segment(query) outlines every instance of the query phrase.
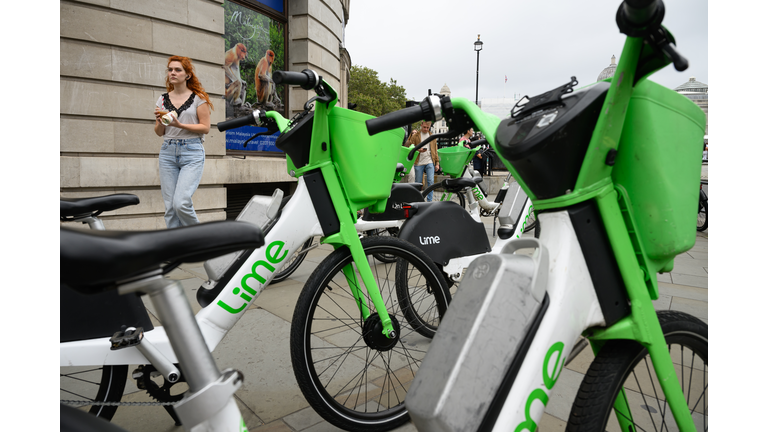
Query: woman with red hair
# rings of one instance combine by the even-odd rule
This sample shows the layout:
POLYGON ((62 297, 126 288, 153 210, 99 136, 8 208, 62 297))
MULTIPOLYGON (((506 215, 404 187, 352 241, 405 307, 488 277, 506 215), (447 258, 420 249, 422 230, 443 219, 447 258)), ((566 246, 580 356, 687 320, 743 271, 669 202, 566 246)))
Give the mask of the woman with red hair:
POLYGON ((159 165, 161 191, 165 205, 165 220, 168 228, 191 225, 199 223, 192 202, 192 196, 199 184, 203 173, 205 154, 203 145, 204 137, 210 130, 210 113, 213 108, 211 101, 195 74, 191 61, 188 57, 172 56, 168 59, 165 85, 167 90, 156 102, 154 132, 164 139, 160 152, 159 165), (165 126, 161 120, 166 113, 171 113, 172 121, 165 126))

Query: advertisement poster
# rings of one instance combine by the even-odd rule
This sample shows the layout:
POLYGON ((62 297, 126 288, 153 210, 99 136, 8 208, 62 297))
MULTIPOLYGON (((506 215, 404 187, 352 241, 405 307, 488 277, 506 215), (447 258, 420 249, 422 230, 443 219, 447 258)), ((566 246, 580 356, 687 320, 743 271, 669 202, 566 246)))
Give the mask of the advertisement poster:
MULTIPOLYGON (((283 70, 285 59, 284 39, 285 25, 253 10, 225 0, 225 51, 224 56, 226 115, 226 120, 251 114, 254 109, 273 110, 285 115, 284 86, 275 84, 271 78, 274 71, 283 70)), ((226 148, 230 150, 279 151, 274 145, 277 135, 256 137, 244 147, 243 143, 255 133, 267 130, 259 127, 245 127, 226 132, 226 148)))

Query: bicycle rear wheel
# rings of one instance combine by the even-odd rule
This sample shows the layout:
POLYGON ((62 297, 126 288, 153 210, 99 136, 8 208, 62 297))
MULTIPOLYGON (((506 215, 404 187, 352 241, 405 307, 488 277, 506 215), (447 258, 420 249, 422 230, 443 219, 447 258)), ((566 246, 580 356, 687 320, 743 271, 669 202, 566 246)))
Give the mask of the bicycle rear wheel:
POLYGON ((429 303, 436 312, 434 319, 439 320, 447 309, 451 297, 438 268, 422 251, 411 244, 396 238, 375 236, 362 238, 362 244, 397 333, 395 339, 388 339, 381 334, 381 323, 366 289, 362 289, 362 303, 372 313, 367 319, 363 318, 355 299, 351 294, 348 280, 342 272, 343 267, 350 265, 361 284, 361 279, 347 247, 340 248, 327 257, 311 275, 299 297, 292 322, 290 343, 292 363, 297 381, 306 399, 319 415, 337 427, 347 430, 383 431, 390 430, 408 421, 409 417, 404 403, 407 390, 426 353, 430 340, 417 332, 405 316, 396 294, 398 279, 407 278, 410 286, 430 286, 430 297, 421 299, 424 307, 429 303), (376 254, 387 254, 396 257, 396 263, 379 263, 373 259, 376 254))
POLYGON ((433 202, 438 201, 451 201, 456 203, 460 205, 461 207, 466 209, 466 203, 464 198, 463 193, 449 192, 445 190, 441 183, 436 183, 421 192, 425 200, 431 191, 433 194, 433 202))
MULTIPOLYGON (((399 233, 399 228, 391 227, 393 228, 385 228, 377 229, 366 231, 366 236, 382 236, 397 237, 399 233)), ((384 263, 392 263, 396 261, 396 259, 394 256, 387 254, 375 254, 374 257, 378 260, 384 263)))
MULTIPOLYGON (((127 380, 128 370, 128 365, 117 365, 119 366, 85 367, 60 367, 60 400, 68 400, 98 402, 119 402, 122 397, 127 380)), ((86 407, 90 413, 106 420, 111 420, 119 406, 104 406, 85 404, 80 407, 86 407)))
POLYGON ((701 232, 707 229, 708 225, 708 202, 700 199, 699 202, 699 210, 697 220, 697 231, 701 232))
MULTIPOLYGON (((637 342, 628 340, 618 340, 609 342, 601 348, 582 382, 570 414, 567 431, 620 431, 614 403, 617 399, 626 399, 632 418, 625 418, 634 430, 676 430, 676 424, 658 381, 647 350, 637 342)), ((658 316, 674 365, 677 376, 698 432, 708 430, 708 326, 699 319, 678 311, 659 311, 658 316)))
POLYGON ((282 269, 276 273, 271 282, 272 284, 281 282, 286 279, 297 270, 306 257, 307 253, 305 250, 311 246, 314 240, 314 236, 303 244, 291 257, 282 269))

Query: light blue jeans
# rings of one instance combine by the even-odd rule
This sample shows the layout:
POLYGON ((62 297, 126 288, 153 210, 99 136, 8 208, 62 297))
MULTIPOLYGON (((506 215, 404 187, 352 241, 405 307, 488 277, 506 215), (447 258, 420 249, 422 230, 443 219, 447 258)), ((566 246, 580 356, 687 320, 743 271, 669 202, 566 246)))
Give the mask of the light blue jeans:
POLYGON ((193 207, 192 197, 200 182, 203 173, 205 154, 201 138, 189 138, 187 139, 167 139, 163 142, 159 157, 159 167, 161 190, 165 206, 165 220, 168 229, 200 223, 193 207))
MULTIPOLYGON (((430 163, 426 165, 415 166, 413 167, 415 174, 415 181, 421 184, 423 176, 426 170, 427 184, 424 188, 425 189, 434 184, 434 175, 435 169, 433 163, 430 163)), ((426 201, 431 202, 433 198, 433 192, 431 192, 426 196, 426 201)))

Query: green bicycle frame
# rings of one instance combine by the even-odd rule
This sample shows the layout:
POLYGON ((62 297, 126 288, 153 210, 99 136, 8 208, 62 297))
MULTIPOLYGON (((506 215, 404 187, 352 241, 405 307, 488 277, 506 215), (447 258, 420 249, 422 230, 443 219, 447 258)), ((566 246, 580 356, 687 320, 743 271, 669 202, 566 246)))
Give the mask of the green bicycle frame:
MULTIPOLYGON (((365 288, 369 295, 382 322, 384 334, 389 338, 394 334, 394 328, 371 268, 367 260, 355 226, 357 218, 356 211, 369 206, 372 212, 382 212, 387 199, 366 202, 354 199, 343 181, 349 174, 347 164, 335 160, 333 146, 340 146, 339 140, 331 141, 332 126, 330 119, 332 115, 366 116, 335 106, 339 94, 324 80, 320 84, 329 95, 326 101, 318 100, 315 107, 312 129, 308 163, 298 169, 287 154, 287 170, 291 176, 299 177, 311 171, 319 170, 326 184, 340 227, 339 231, 321 239, 321 243, 331 245, 336 249, 346 246, 350 251, 365 288)), ((402 136, 396 146, 381 156, 384 161, 366 169, 375 171, 364 178, 357 178, 355 183, 365 182, 372 183, 379 189, 385 186, 377 184, 385 180, 387 193, 394 177, 396 164, 402 151, 401 148, 402 136)), ((352 293, 360 308, 363 319, 367 319, 371 313, 364 301, 361 286, 350 263, 342 270, 347 279, 352 293)), ((271 111, 265 115, 274 119, 282 134, 290 128, 290 122, 277 112, 271 111)), ((370 139, 367 134, 356 140, 347 140, 365 144, 370 139)), ((363 190, 368 185, 362 184, 363 190)))
MULTIPOLYGON (((592 136, 573 191, 564 195, 547 199, 538 199, 510 163, 502 158, 503 162, 532 201, 537 213, 549 209, 562 209, 594 199, 601 215, 631 303, 631 313, 608 328, 587 330, 584 335, 589 339, 595 354, 608 340, 627 339, 637 341, 648 350, 659 381, 678 425, 682 431, 694 431, 695 427, 678 380, 652 301, 659 297, 655 273, 662 270, 670 271, 672 263, 668 260, 656 260, 648 256, 638 233, 636 217, 632 210, 626 190, 614 181, 613 166, 605 162, 609 152, 618 149, 631 97, 636 88, 647 76, 671 62, 655 60, 648 62, 654 50, 639 37, 627 37, 622 53, 592 136), (647 60, 640 68, 644 75, 637 77, 640 60, 647 60)), ((464 98, 451 98, 453 108, 465 111, 494 147, 499 118, 482 112, 474 103, 464 98)), ((622 390, 615 406, 623 431, 633 431, 626 419, 632 418, 624 399, 622 390)))

